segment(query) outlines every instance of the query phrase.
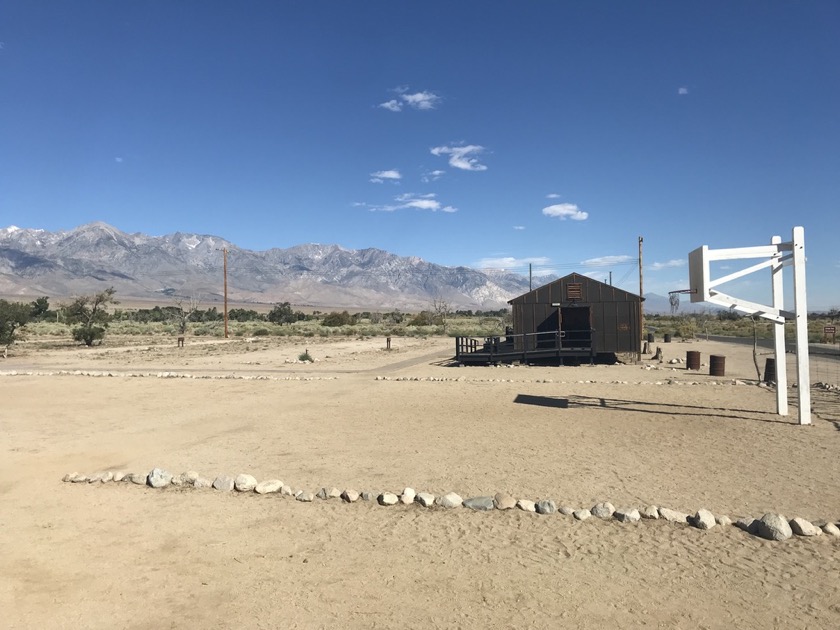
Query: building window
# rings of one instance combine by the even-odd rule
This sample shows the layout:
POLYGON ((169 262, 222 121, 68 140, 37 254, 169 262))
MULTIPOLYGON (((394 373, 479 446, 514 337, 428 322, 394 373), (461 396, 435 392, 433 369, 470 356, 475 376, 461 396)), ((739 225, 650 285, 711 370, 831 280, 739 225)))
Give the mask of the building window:
POLYGON ((566 297, 568 301, 578 301, 582 300, 582 283, 570 283, 566 285, 566 297))

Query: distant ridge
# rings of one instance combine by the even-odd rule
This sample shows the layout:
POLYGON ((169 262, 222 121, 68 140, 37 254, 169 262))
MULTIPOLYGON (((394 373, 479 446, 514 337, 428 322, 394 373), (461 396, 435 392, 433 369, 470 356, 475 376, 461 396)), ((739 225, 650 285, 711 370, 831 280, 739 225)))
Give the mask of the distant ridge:
MULTIPOLYGON (((119 297, 165 302, 175 296, 196 297, 205 302, 220 300, 223 294, 223 248, 228 248, 228 290, 232 302, 272 303, 286 301, 299 305, 376 309, 425 309, 437 297, 447 301, 453 309, 494 309, 506 306, 509 299, 528 291, 528 279, 515 273, 436 265, 415 257, 402 257, 374 248, 352 250, 336 245, 305 244, 285 249, 254 251, 243 249, 221 237, 178 232, 162 236, 150 236, 140 233, 128 234, 106 223, 95 222, 67 231, 51 232, 39 229, 24 229, 13 226, 0 229, 0 295, 45 295, 58 298, 90 293, 114 285, 119 297)), ((536 287, 554 278, 537 278, 536 287)))

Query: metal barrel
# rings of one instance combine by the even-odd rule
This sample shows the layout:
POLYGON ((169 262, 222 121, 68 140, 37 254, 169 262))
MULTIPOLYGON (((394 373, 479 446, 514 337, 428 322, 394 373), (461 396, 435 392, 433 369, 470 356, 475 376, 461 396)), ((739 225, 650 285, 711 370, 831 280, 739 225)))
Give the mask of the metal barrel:
POLYGON ((653 343, 655 339, 654 338, 654 334, 652 333, 648 333, 647 338, 648 343, 653 343))
POLYGON ((665 335, 664 333, 664 343, 671 343, 671 335, 670 333, 666 333, 665 335))
POLYGON ((700 370, 700 351, 686 351, 686 366, 688 370, 700 370))
POLYGON ((709 365, 709 374, 712 376, 718 376, 720 377, 725 376, 725 361, 726 357, 721 355, 711 355, 709 365))
POLYGON ((772 383, 776 382, 776 362, 774 358, 767 358, 765 362, 764 377, 763 379, 765 383, 772 383))

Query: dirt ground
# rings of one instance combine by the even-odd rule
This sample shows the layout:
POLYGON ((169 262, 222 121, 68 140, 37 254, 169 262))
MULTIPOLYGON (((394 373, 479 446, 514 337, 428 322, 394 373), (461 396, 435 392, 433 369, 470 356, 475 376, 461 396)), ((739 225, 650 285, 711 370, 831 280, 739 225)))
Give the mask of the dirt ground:
POLYGON ((791 390, 791 416, 777 416, 774 391, 756 386, 751 347, 706 342, 661 344, 666 360, 685 357, 686 350, 726 356, 726 378, 685 370, 685 363, 565 367, 454 367, 452 339, 395 339, 389 353, 382 339, 324 341, 257 338, 225 341, 190 339, 182 350, 169 340, 110 340, 94 350, 23 343, 0 367, 0 628, 324 628, 651 627, 664 628, 840 628, 840 540, 826 535, 771 544, 732 527, 701 530, 656 520, 630 524, 512 511, 477 512, 317 500, 309 505, 287 497, 177 488, 157 490, 127 483, 62 484, 65 472, 195 470, 208 477, 245 472, 313 492, 324 486, 400 493, 405 486, 439 495, 453 490, 465 498, 505 491, 518 498, 547 499, 579 509, 607 499, 617 506, 666 506, 692 513, 703 506, 716 514, 759 517, 768 511, 836 522, 840 517, 840 420, 836 395, 815 396, 813 425, 797 426, 796 389, 791 390), (311 365, 294 361, 306 349, 317 361, 311 365))

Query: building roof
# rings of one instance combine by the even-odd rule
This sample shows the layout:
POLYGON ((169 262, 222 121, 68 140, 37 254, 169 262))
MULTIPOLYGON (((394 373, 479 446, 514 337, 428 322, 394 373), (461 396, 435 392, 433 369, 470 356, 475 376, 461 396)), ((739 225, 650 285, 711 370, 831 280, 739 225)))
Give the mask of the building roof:
MULTIPOLYGON (((519 304, 557 302, 570 302, 569 295, 569 285, 578 285, 582 297, 575 299, 581 303, 642 301, 645 299, 638 295, 574 272, 508 301, 509 304, 519 304)), ((576 288, 571 288, 573 296, 576 288)))

